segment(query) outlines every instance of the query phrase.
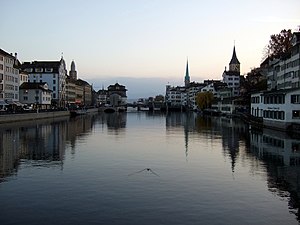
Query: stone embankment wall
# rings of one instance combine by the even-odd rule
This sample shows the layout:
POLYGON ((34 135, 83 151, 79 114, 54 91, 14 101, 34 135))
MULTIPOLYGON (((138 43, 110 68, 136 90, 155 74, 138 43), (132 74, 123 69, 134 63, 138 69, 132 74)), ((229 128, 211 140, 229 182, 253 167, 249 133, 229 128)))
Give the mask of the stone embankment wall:
POLYGON ((33 120, 43 119, 60 117, 67 116, 71 115, 69 111, 56 111, 54 112, 46 112, 34 113, 30 113, 14 114, 0 115, 0 123, 7 123, 24 121, 33 120))

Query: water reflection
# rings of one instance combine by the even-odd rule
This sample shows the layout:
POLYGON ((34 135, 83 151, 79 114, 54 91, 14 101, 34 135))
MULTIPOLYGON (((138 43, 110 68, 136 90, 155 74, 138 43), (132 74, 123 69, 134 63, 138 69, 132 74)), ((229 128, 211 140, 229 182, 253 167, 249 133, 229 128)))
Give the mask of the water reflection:
POLYGON ((238 159, 244 160, 247 159, 252 166, 251 173, 260 172, 262 166, 264 166, 268 176, 267 179, 269 191, 277 194, 280 198, 288 199, 289 211, 297 216, 298 221, 300 221, 300 212, 299 210, 300 198, 300 140, 285 133, 268 129, 260 130, 249 130, 249 126, 243 122, 237 119, 222 117, 205 117, 199 116, 193 113, 189 113, 182 115, 173 113, 166 115, 166 131, 172 132, 174 127, 182 128, 184 134, 185 144, 185 150, 186 156, 188 156, 189 146, 189 136, 195 132, 197 132, 201 135, 214 140, 221 139, 225 158, 229 158, 231 162, 231 167, 233 174, 235 171, 235 166, 238 159), (260 161, 260 167, 258 165, 260 161))
POLYGON ((126 114, 113 113, 115 114, 97 114, 74 118, 64 117, 53 119, 42 120, 21 122, 12 124, 4 124, 0 125, 0 182, 5 180, 6 177, 16 174, 21 160, 24 163, 28 163, 32 166, 57 166, 62 170, 66 146, 70 144, 71 154, 75 155, 75 151, 77 142, 85 138, 85 136, 89 135, 93 129, 93 126, 98 123, 106 124, 109 131, 115 131, 115 134, 122 132, 121 130, 126 127, 126 114))
MULTIPOLYGON (((1 181, 7 180, 18 172, 20 166, 39 167, 49 167, 62 170, 72 177, 67 181, 71 183, 69 188, 70 194, 77 183, 73 178, 80 178, 79 172, 83 171, 81 179, 87 182, 79 188, 77 194, 83 193, 93 193, 102 201, 102 192, 114 196, 119 193, 122 202, 128 207, 127 201, 135 200, 140 198, 130 192, 137 184, 141 184, 140 188, 145 191, 152 188, 158 194, 167 182, 171 183, 161 195, 168 195, 170 187, 175 187, 173 191, 179 199, 181 192, 175 188, 180 186, 188 193, 198 193, 189 200, 195 199, 195 209, 202 206, 197 201, 196 195, 204 197, 198 199, 210 201, 206 196, 218 194, 222 197, 222 192, 233 193, 220 186, 221 194, 213 185, 222 183, 238 190, 238 184, 248 191, 247 186, 252 182, 250 174, 261 176, 267 182, 268 190, 288 203, 289 210, 296 215, 299 221, 300 159, 300 140, 283 133, 265 129, 260 131, 249 129, 248 125, 237 119, 221 117, 205 117, 199 116, 195 113, 168 113, 131 113, 98 114, 72 118, 59 118, 52 120, 34 121, 4 125, 0 125, 0 177, 1 181), (198 156, 209 156, 207 165, 214 162, 216 155, 220 155, 221 161, 224 157, 225 170, 229 171, 230 179, 226 179, 227 172, 217 176, 205 177, 206 172, 216 173, 211 167, 207 168, 203 164, 187 159, 198 156), (82 164, 75 162, 67 169, 66 157, 68 152, 83 156, 82 164), (156 148, 141 145, 146 138, 159 142, 163 147, 153 144, 156 148), (77 147, 95 141, 84 154, 80 154, 77 147), (246 180, 231 183, 231 174, 246 180), (108 144, 103 147, 93 151, 94 145, 100 145, 107 140, 108 144), (179 147, 182 154, 176 155, 176 150, 169 149, 179 147), (199 150, 200 142, 210 142, 199 150), (114 137, 122 137, 122 142, 116 142, 114 137), (215 188, 215 193, 205 193, 211 188, 215 188), (117 172, 128 169, 128 173, 122 171, 126 178, 117 172), (176 170, 175 177, 172 181, 172 169, 176 170), (190 187, 183 186, 183 182, 191 183, 190 187), (142 186, 145 182, 150 185, 149 189, 142 186), (117 192, 108 192, 113 186, 117 192), (177 145, 177 141, 182 141, 183 145, 177 145), (211 156, 210 152, 221 153, 211 156), (126 200, 128 193, 132 198, 126 200), (209 180, 219 178, 221 181, 209 180), (97 195, 95 190, 101 190, 97 195), (169 138, 171 143, 164 140, 169 138), (129 139, 123 140, 123 136, 129 139), (193 154, 197 150, 199 154, 193 154), (187 161, 185 163, 183 153, 187 161), (177 173, 185 176, 177 176, 177 173), (221 176, 226 177, 222 181, 221 176), (121 151, 117 150, 124 146, 121 151), (204 176, 198 175, 202 172, 204 176), (146 177, 140 175, 151 175, 146 177), (184 165, 180 164, 182 160, 184 165)), ((92 206, 104 205, 93 202, 92 206)), ((173 199, 174 195, 169 195, 169 200, 173 199)), ((151 190, 149 199, 153 198, 151 190)), ((116 199, 112 197, 111 205, 116 199)), ((67 175, 61 179, 68 179, 67 175)), ((144 198, 142 193, 139 197, 144 198)))

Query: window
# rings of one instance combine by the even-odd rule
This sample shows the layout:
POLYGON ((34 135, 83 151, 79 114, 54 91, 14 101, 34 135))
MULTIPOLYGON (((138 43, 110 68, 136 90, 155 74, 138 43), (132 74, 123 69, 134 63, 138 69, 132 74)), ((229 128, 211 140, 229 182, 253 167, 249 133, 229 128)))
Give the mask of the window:
POLYGON ((292 113, 292 118, 295 119, 300 119, 300 110, 293 110, 292 113))
POLYGON ((28 96, 23 96, 23 100, 27 101, 28 100, 28 96))
POLYGON ((35 72, 43 72, 43 68, 35 68, 35 72))
POLYGON ((25 71, 30 73, 31 72, 34 70, 31 68, 26 68, 25 71))
POLYGON ((53 68, 45 68, 45 72, 52 72, 53 70, 53 68))
POLYGON ((56 87, 54 85, 53 90, 54 91, 56 91, 56 87))
POLYGON ((291 103, 294 104, 300 104, 300 95, 291 95, 291 103))
POLYGON ((53 84, 56 84, 56 80, 53 80, 53 84))

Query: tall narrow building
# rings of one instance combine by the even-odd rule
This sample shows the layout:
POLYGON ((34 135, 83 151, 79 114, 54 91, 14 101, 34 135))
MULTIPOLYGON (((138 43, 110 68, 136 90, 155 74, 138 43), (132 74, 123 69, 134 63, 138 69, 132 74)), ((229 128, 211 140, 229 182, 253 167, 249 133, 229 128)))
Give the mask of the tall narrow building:
POLYGON ((232 96, 239 96, 240 92, 240 63, 237 57, 235 47, 234 45, 232 57, 229 64, 229 69, 230 70, 226 71, 226 66, 222 76, 223 78, 223 82, 227 84, 227 85, 231 90, 232 96))
POLYGON ((190 83, 189 69, 188 65, 188 61, 187 59, 186 69, 185 78, 184 82, 185 80, 185 87, 188 87, 190 83))
POLYGON ((76 80, 77 80, 77 72, 75 68, 75 64, 74 59, 71 63, 71 70, 69 71, 69 75, 71 79, 76 80))

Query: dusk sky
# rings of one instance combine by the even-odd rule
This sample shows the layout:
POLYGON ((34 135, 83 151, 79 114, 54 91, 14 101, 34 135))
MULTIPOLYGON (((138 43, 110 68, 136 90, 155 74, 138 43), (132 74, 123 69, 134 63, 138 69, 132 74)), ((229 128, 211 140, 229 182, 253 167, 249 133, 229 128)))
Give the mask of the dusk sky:
POLYGON ((72 0, 56 1, 19 0, 9 1, 1 1, 1 10, 2 18, 0 22, 0 48, 8 52, 18 53, 18 57, 21 62, 39 60, 60 60, 62 53, 69 71, 71 62, 74 59, 79 77, 93 84, 96 90, 116 82, 123 84, 129 89, 128 94, 132 97, 156 94, 162 94, 168 81, 171 85, 183 85, 187 57, 188 56, 191 81, 201 82, 205 79, 220 79, 225 67, 227 68, 232 55, 233 46, 235 42, 237 56, 241 64, 241 73, 246 74, 252 67, 258 67, 263 56, 264 49, 270 39, 270 35, 278 33, 283 29, 291 29, 295 31, 300 24, 300 0, 231 1, 169 0, 134 0, 86 1, 72 0))

